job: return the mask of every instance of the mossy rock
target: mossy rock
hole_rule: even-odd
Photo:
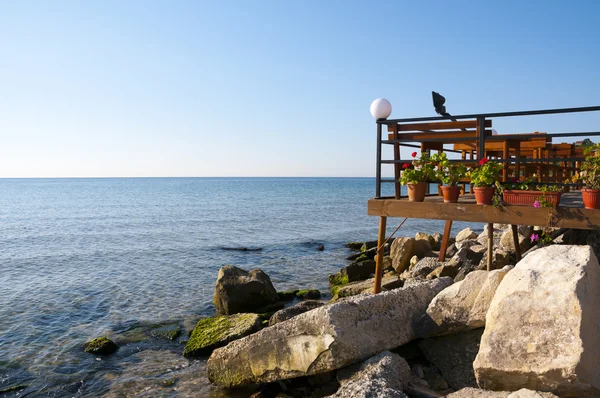
[[[306,299],[320,299],[321,297],[321,293],[319,290],[315,289],[306,289],[304,290],[300,290],[296,293],[296,297],[303,300]]]
[[[116,344],[105,336],[101,336],[90,341],[84,344],[84,351],[90,353],[97,355],[109,355],[115,352],[119,348]]]
[[[333,274],[329,275],[328,279],[330,284],[333,285],[344,285],[350,282],[347,275],[343,275],[339,273],[335,273],[337,274]]]
[[[261,328],[261,320],[260,316],[256,314],[243,313],[227,316],[228,315],[202,319],[199,321],[184,349],[183,355],[186,357],[200,357],[210,355],[214,349],[227,345],[231,341],[244,337],[257,331]]]
[[[277,293],[281,301],[292,301],[296,296],[296,294],[300,291],[296,289],[296,290],[283,291],[278,291]]]
[[[354,251],[359,251],[363,245],[365,243],[361,242],[350,242],[344,245],[344,246]]]
[[[151,336],[157,338],[162,338],[167,339],[173,341],[178,338],[181,334],[181,329],[179,324],[166,324],[168,325],[163,325],[153,329],[150,332]]]
[[[28,388],[28,386],[23,384],[18,384],[20,385],[15,385],[10,387],[2,388],[0,388],[0,394],[4,394],[6,393],[19,391],[24,389]]]

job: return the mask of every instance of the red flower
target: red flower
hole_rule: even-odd
[[[406,169],[410,167],[410,164],[408,163],[404,163],[402,166],[403,169]]]
[[[414,158],[417,156],[417,152],[414,152],[410,155]]]
[[[487,158],[483,158],[479,161],[479,165],[481,166],[488,162],[488,159]]]

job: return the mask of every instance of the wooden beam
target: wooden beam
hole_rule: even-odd
[[[446,220],[445,226],[444,229],[444,233],[441,244],[440,251],[438,259],[440,261],[445,261],[445,258],[448,245],[451,233],[452,224],[452,220]]]
[[[376,268],[375,272],[374,293],[376,294],[381,292],[381,284],[383,273],[383,260],[385,248],[383,247],[385,240],[386,229],[386,225],[387,217],[383,216],[380,218],[378,236],[378,247],[379,249],[376,255]]]
[[[460,129],[477,128],[477,120],[469,120],[467,121],[463,121],[437,122],[421,123],[403,124],[397,124],[398,128],[398,131],[416,131],[439,130]],[[485,127],[492,127],[492,120],[486,120]],[[388,125],[388,132],[392,132],[394,127],[392,125]]]
[[[392,133],[388,134],[388,139],[390,140],[397,139],[402,140],[404,139],[425,141],[428,139],[448,139],[448,143],[453,143],[452,139],[463,138],[471,138],[476,139],[477,135],[476,130],[471,130],[467,131],[455,131],[449,132],[443,131],[423,132],[419,132],[399,133],[398,138],[394,138],[394,134]],[[491,130],[485,130],[487,136],[491,136]]]
[[[586,229],[600,229],[600,211],[575,207],[560,207],[556,209],[543,207],[537,208],[530,206],[502,206],[498,207],[463,203],[448,203],[428,201],[426,197],[426,202],[410,202],[406,200],[380,199],[373,199],[368,201],[368,214],[372,216],[404,217],[415,218],[488,223],[547,226],[563,228]]]

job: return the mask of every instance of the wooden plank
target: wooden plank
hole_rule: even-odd
[[[374,288],[374,293],[376,294],[381,292],[381,282],[383,274],[383,260],[385,248],[381,246],[385,243],[386,223],[387,217],[383,216],[380,219],[378,235],[378,251],[376,255],[376,266]]]
[[[442,131],[426,132],[416,132],[402,133],[398,134],[398,139],[422,140],[443,138],[448,139],[448,143],[452,143],[452,139],[461,138],[476,138],[478,133],[474,130],[468,130],[466,131],[462,131],[446,132]],[[395,139],[393,133],[388,134],[388,139],[391,140]],[[486,130],[486,136],[491,136],[491,130]]]
[[[564,228],[587,229],[600,229],[600,211],[576,207],[542,208],[535,208],[531,206],[503,206],[499,207],[460,203],[448,204],[441,202],[410,202],[406,200],[381,200],[373,199],[368,201],[368,215],[374,216],[402,217],[474,222],[507,224],[548,226]]]
[[[519,240],[518,231],[517,225],[512,224],[511,227],[512,232],[513,236],[513,243],[515,247],[515,252],[516,260],[518,263],[521,259],[521,253]]]
[[[493,260],[493,223],[488,223],[487,228],[488,237],[487,258],[487,272],[491,271],[491,268]]]
[[[421,123],[403,124],[398,124],[398,131],[415,131],[438,130],[460,129],[477,128],[477,120],[468,120],[467,121],[463,121],[437,122]],[[492,120],[486,120],[485,127],[492,127]],[[388,132],[393,132],[393,125],[388,125]]]

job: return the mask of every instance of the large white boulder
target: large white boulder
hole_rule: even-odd
[[[436,280],[410,284],[410,286],[374,295],[363,295],[351,297],[335,303],[309,311],[242,339],[234,341],[222,348],[215,350],[208,361],[207,372],[210,381],[224,387],[235,387],[262,382],[267,382],[321,373],[341,368],[379,353],[399,346],[417,338],[416,324],[435,295],[452,283],[451,278],[441,278]]]
[[[474,271],[468,274],[465,279],[450,286],[442,291],[433,299],[421,321],[419,327],[421,337],[426,337],[449,334],[484,327],[486,314],[497,288],[505,276],[513,268],[508,266],[502,269],[489,272],[485,271]]]
[[[474,363],[474,370],[479,387],[495,390],[517,390],[521,388],[554,392],[563,397],[587,397],[600,396],[600,267],[598,260],[589,246],[555,245],[538,250],[525,257],[500,283],[487,314],[485,331],[482,338],[479,352]]]

